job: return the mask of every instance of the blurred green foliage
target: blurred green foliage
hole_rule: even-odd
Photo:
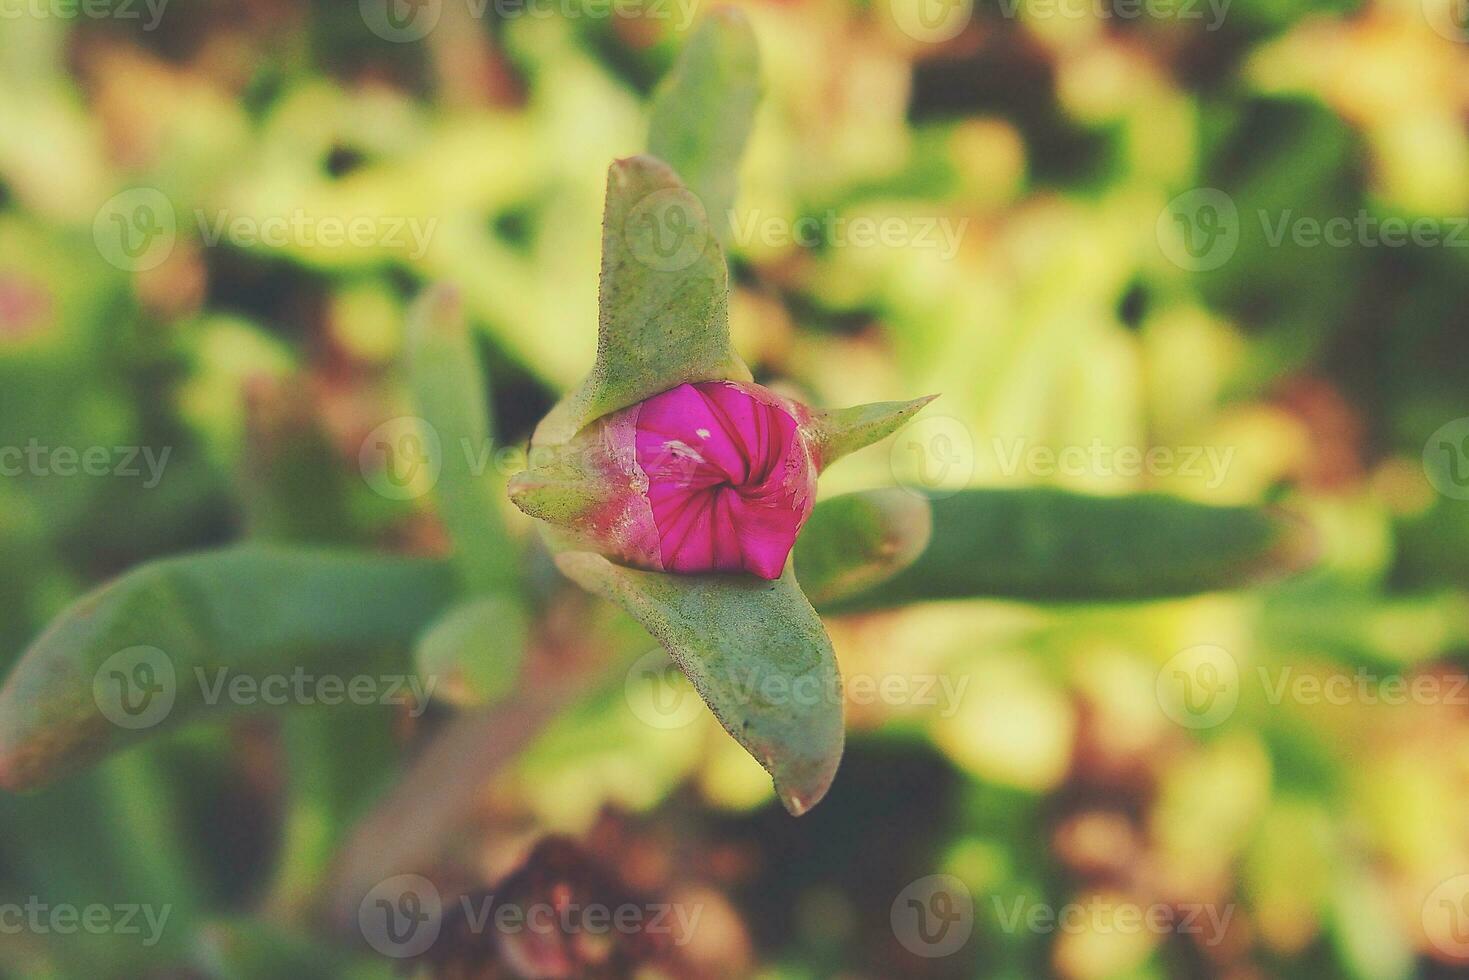
[[[703,710],[660,728],[635,707],[670,682],[617,668],[541,701],[596,648],[635,656],[652,643],[630,622],[563,590],[523,518],[496,493],[537,421],[593,360],[606,165],[647,148],[648,124],[702,78],[664,80],[700,11],[670,3],[629,17],[570,0],[549,17],[445,0],[425,36],[396,41],[374,4],[197,1],[148,12],[119,2],[85,15],[42,4],[0,26],[0,555],[0,655],[8,667],[74,599],[144,561],[244,540],[409,554],[414,586],[332,577],[339,602],[312,585],[285,611],[251,600],[249,582],[290,583],[286,570],[222,581],[196,557],[230,614],[196,623],[182,647],[213,657],[236,642],[300,664],[304,640],[289,625],[328,604],[344,636],[372,634],[458,679],[450,700],[504,708],[506,676],[451,669],[472,645],[528,657],[499,728],[374,703],[183,727],[31,796],[0,796],[0,908],[138,904],[171,911],[161,933],[0,928],[0,972],[18,977],[389,976],[389,965],[359,941],[350,881],[420,851],[478,881],[498,879],[539,831],[627,834],[608,850],[646,884],[698,898],[713,921],[689,946],[689,976],[871,977],[1433,976],[1469,962],[1463,914],[1468,872],[1469,426],[1469,275],[1468,51],[1445,2],[1232,3],[1221,17],[1122,13],[1124,4],[968,3],[953,37],[916,36],[903,0],[750,4],[764,87],[728,226],[733,344],[756,374],[822,406],[942,391],[923,420],[823,477],[825,496],[899,484],[934,497],[936,543],[906,575],[827,624],[847,689],[848,757],[826,802],[797,822],[780,813],[765,775]],[[1258,505],[1286,506],[1310,522],[1319,567],[1306,577],[1191,595],[1238,579],[1207,571],[1264,533]],[[892,906],[910,882],[941,872],[962,880],[973,900],[973,936],[951,956],[925,958],[906,943]],[[475,473],[446,464],[431,494],[371,448],[415,414],[489,444]],[[471,335],[409,332],[409,306],[431,282],[455,287]],[[413,767],[433,735],[462,733],[472,765]],[[1124,929],[1110,914],[1166,907],[1166,927]],[[459,371],[455,390],[414,376],[438,355]],[[449,543],[478,535],[529,549],[456,553]],[[1083,912],[1050,929],[1011,912]],[[482,602],[526,606],[485,625]],[[1426,232],[1393,245],[1387,221]],[[1345,219],[1335,244],[1310,229]],[[472,594],[450,609],[452,576]]]

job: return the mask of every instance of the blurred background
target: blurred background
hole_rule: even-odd
[[[823,494],[894,484],[939,498],[966,485],[1047,485],[1105,495],[1155,490],[1210,504],[1284,504],[1316,526],[1318,566],[1290,580],[1180,600],[1053,605],[975,599],[827,619],[848,686],[846,759],[828,798],[800,820],[656,652],[564,698],[554,670],[522,679],[521,713],[464,736],[497,757],[458,778],[460,804],[390,790],[440,733],[466,731],[438,703],[283,711],[179,729],[33,796],[0,795],[0,974],[17,977],[569,976],[441,939],[426,963],[373,942],[335,886],[418,833],[435,895],[542,888],[546,874],[622,888],[686,919],[643,976],[826,978],[1434,977],[1469,971],[1469,274],[1469,12],[1456,0],[773,0],[741,5],[759,37],[764,91],[733,214],[731,315],[736,345],[757,373],[822,406],[943,393],[919,424],[828,473]],[[429,282],[455,283],[470,315],[494,412],[495,467],[510,471],[535,422],[592,363],[601,211],[607,164],[645,148],[649,96],[705,10],[696,0],[0,0],[0,656],[7,666],[75,596],[147,559],[253,538],[438,556],[448,545],[428,498],[384,479],[371,434],[410,411],[402,358],[404,309]],[[656,650],[642,631],[587,600],[568,598],[551,615],[569,646]],[[544,557],[525,572],[534,588],[559,589]]]

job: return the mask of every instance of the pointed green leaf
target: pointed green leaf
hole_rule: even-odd
[[[734,8],[722,7],[711,12],[695,31],[654,96],[648,145],[650,154],[670,164],[702,204],[716,234],[724,245],[729,241],[730,213],[736,198],[739,165],[750,133],[760,95],[758,49],[746,15]]]
[[[933,534],[929,546],[912,566],[875,589],[838,604],[842,609],[886,607],[936,598],[1001,597],[1038,601],[1142,600],[1237,588],[1306,567],[1315,559],[1314,533],[1297,518],[1276,509],[1210,506],[1157,494],[1116,497],[1089,496],[1050,488],[976,489],[933,501]]]
[[[819,459],[819,464],[823,469],[843,456],[877,442],[901,428],[910,418],[938,396],[931,395],[909,401],[874,403],[834,410],[814,411],[804,427]]]
[[[458,705],[483,705],[500,699],[513,690],[524,656],[528,626],[519,603],[504,596],[491,595],[477,597],[456,605],[432,623],[419,639],[415,649],[415,661],[420,675],[436,697]]]
[[[455,547],[455,563],[469,592],[514,592],[518,582],[514,550],[510,547],[501,515],[501,488],[496,485],[493,468],[485,465],[491,445],[490,414],[484,376],[467,326],[459,293],[448,287],[434,287],[421,296],[410,316],[407,335],[409,377],[419,415],[431,430],[428,444],[440,447],[441,468],[434,492],[441,516]]]
[[[780,580],[770,582],[743,575],[673,575],[629,569],[587,552],[567,552],[557,556],[558,567],[580,585],[619,604],[665,647],[724,727],[771,775],[783,804],[794,816],[806,812],[824,796],[836,772],[844,742],[840,677],[829,637],[789,570]]]
[[[595,364],[582,385],[559,404],[537,429],[536,444],[563,443],[590,421],[683,383],[724,379],[750,381],[750,373],[731,346],[728,322],[727,274],[723,255],[703,208],[668,165],[650,156],[638,156],[614,162],[609,171],[604,219],[598,348]]]
[[[406,651],[419,631],[449,602],[455,587],[453,571],[445,563],[254,546],[146,564],[76,601],[31,645],[0,689],[0,786],[13,790],[33,788],[159,731],[210,711],[227,711],[237,700],[227,685],[237,678],[291,677],[299,670],[310,676],[356,677],[384,665],[384,654]]]
[[[794,564],[801,586],[810,601],[819,608],[874,587],[912,564],[928,546],[932,525],[931,510],[927,500],[899,488],[887,488],[834,497],[817,503],[794,548]]]

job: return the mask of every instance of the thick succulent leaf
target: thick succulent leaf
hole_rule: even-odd
[[[411,313],[407,334],[409,377],[419,416],[433,428],[429,444],[439,446],[442,467],[434,491],[441,517],[455,545],[455,563],[469,592],[514,592],[518,578],[500,510],[502,497],[492,467],[482,465],[491,446],[490,415],[484,377],[457,292],[447,287],[435,287],[424,293]]]
[[[760,94],[758,49],[747,17],[736,8],[721,7],[711,12],[695,31],[654,96],[648,144],[650,154],[670,164],[702,204],[717,237],[728,245],[731,212],[737,193],[738,167],[752,127]]]
[[[679,576],[629,569],[587,552],[566,552],[557,556],[558,567],[578,584],[619,604],[666,648],[728,732],[771,774],[778,796],[793,815],[805,813],[825,795],[838,767],[844,740],[840,677],[829,637],[788,569],[781,579],[769,582],[750,576],[720,575]]]
[[[432,683],[435,697],[460,705],[481,705],[497,701],[513,690],[524,657],[528,627],[520,603],[501,594],[476,597],[454,606],[432,623],[419,639],[415,648],[415,664],[426,685]]]
[[[298,668],[310,676],[358,676],[385,665],[382,655],[406,651],[419,631],[450,601],[456,587],[453,571],[446,563],[249,546],[208,554],[146,564],[75,602],[31,645],[0,690],[0,786],[14,790],[35,787],[156,732],[204,713],[229,710],[233,698],[218,680],[291,676]]]
[[[802,587],[809,600],[819,608],[875,587],[912,564],[927,549],[933,524],[928,501],[900,488],[887,488],[839,496],[817,503],[794,548],[794,564]]]
[[[938,396],[931,395],[909,401],[874,403],[833,410],[813,411],[803,427],[818,459],[818,465],[823,469],[843,456],[877,442],[901,428],[915,414]]]
[[[686,382],[717,380],[751,381],[750,373],[731,346],[728,322],[727,273],[723,254],[701,204],[666,163],[646,155],[615,161],[609,170],[603,233],[598,350],[590,376],[548,415],[536,432],[537,445],[564,443],[588,422]]]
[[[975,489],[933,501],[933,534],[929,546],[913,565],[873,590],[837,604],[842,609],[894,606],[929,599],[999,597],[1044,601],[1141,600],[1236,588],[1301,569],[1315,560],[1315,534],[1295,516],[1273,508],[1215,507],[1157,494],[1111,497],[1088,496],[1049,488]]]

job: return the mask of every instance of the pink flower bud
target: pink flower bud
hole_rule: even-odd
[[[798,420],[810,418],[808,410],[752,383],[717,381],[681,385],[597,420],[546,459],[511,480],[510,494],[522,511],[556,526],[559,546],[592,550],[632,566],[677,573],[748,572],[770,581],[780,577],[797,536],[813,506],[818,463]]]
[[[647,489],[663,570],[684,573],[745,570],[767,580],[779,578],[799,532],[813,508],[816,470],[796,420],[781,399],[759,385],[728,382],[682,384],[627,410],[635,413],[635,459],[648,480]]]

